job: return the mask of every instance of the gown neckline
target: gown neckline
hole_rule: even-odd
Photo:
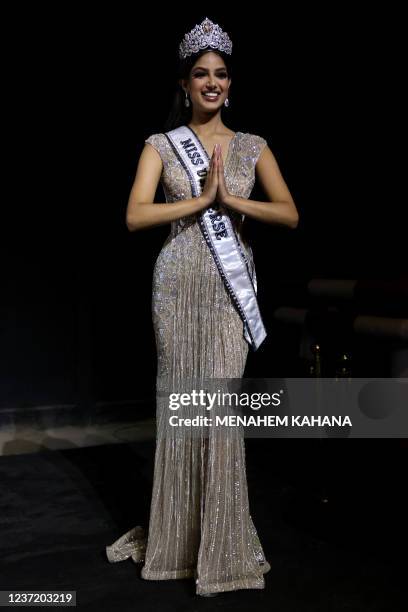
[[[235,132],[231,139],[230,140],[228,147],[227,154],[224,163],[224,170],[226,169],[229,163],[232,151],[234,141],[239,133],[240,132]],[[195,136],[202,148],[206,155],[208,161],[210,162],[211,158],[211,157],[206,149],[197,133],[190,126],[186,125],[185,127],[187,127]]]

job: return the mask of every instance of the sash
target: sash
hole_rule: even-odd
[[[244,337],[255,352],[267,335],[261,318],[256,295],[256,279],[250,272],[247,260],[230,218],[229,214],[222,214],[217,206],[213,206],[202,211],[198,220],[200,228],[216,264],[221,277],[229,294],[243,321]],[[202,192],[210,161],[210,158],[195,132],[186,126],[181,126],[164,134],[187,174],[190,182],[193,197],[198,197]]]

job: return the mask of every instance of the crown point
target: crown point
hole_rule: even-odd
[[[213,28],[212,27],[212,23],[207,17],[203,24],[203,30],[206,34],[207,33],[211,32]]]

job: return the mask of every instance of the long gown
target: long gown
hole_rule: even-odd
[[[147,580],[195,578],[197,594],[244,589],[261,589],[265,587],[264,574],[270,570],[250,513],[245,462],[245,446],[242,434],[238,428],[229,427],[221,433],[215,431],[188,435],[180,429],[168,426],[168,392],[188,389],[188,382],[206,378],[215,379],[242,378],[248,353],[248,344],[243,335],[243,323],[227,291],[198,224],[196,214],[172,222],[170,231],[155,262],[152,289],[152,311],[157,350],[156,409],[157,432],[148,537],[141,526],[132,529],[106,549],[110,562],[123,560],[131,555],[135,562],[144,561],[140,576]],[[237,131],[230,142],[224,168],[226,185],[229,193],[246,198],[250,197],[255,181],[255,164],[266,142],[262,137]],[[168,203],[192,198],[188,177],[165,136],[159,133],[151,135],[146,141],[158,151],[163,163],[161,181]],[[256,281],[252,249],[241,237],[242,216],[229,209],[231,218]]]

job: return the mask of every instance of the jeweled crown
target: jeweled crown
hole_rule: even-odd
[[[208,47],[211,49],[217,49],[227,54],[232,54],[232,42],[227,33],[222,30],[219,25],[213,23],[211,20],[206,17],[201,24],[196,25],[190,32],[185,34],[183,39],[179,47],[179,55],[180,59],[183,59],[190,55]]]

